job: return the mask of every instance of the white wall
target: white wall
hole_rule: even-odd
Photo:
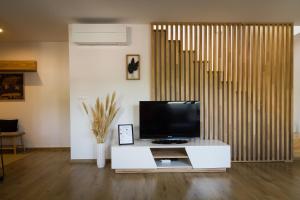
[[[128,25],[131,39],[129,46],[87,46],[77,45],[73,43],[69,43],[70,75],[70,97],[71,143],[71,159],[91,159],[95,158],[95,139],[90,130],[89,122],[81,107],[81,101],[80,97],[85,97],[87,102],[94,103],[97,96],[103,99],[107,94],[116,91],[121,107],[121,111],[118,118],[113,126],[113,133],[115,137],[117,133],[117,124],[126,123],[133,123],[136,127],[138,124],[138,104],[140,100],[149,100],[150,98],[150,49],[150,25]],[[125,66],[125,60],[126,54],[140,54],[141,60],[141,80],[126,80]],[[107,155],[109,155],[109,145],[107,145]]]
[[[294,42],[294,89],[294,127],[293,131],[299,133],[300,133],[300,78],[299,80],[300,72],[300,37],[299,35],[295,37]]]
[[[69,136],[69,103],[68,60],[68,43],[62,42],[60,43],[1,43],[0,48],[0,60],[37,60],[38,64],[38,72],[25,73],[25,100],[16,102],[0,101],[0,118],[15,118],[19,119],[20,128],[25,131],[24,142],[27,147],[70,147]]]

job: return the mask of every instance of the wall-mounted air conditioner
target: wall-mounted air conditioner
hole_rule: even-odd
[[[122,24],[71,24],[70,27],[70,38],[71,42],[72,42],[83,45],[127,45],[127,36],[126,25]]]

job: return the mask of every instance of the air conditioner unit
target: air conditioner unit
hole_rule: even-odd
[[[126,25],[120,24],[71,24],[70,27],[70,40],[75,43],[83,45],[127,45],[127,36]]]

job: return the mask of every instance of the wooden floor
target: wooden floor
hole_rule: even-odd
[[[34,152],[29,156],[21,160],[14,162],[6,167],[6,176],[4,182],[0,184],[0,200],[12,199],[21,200],[72,199],[80,199],[84,200],[95,199],[102,200],[111,199],[142,200],[147,199],[151,200],[204,199],[228,199],[232,200],[236,199],[240,200],[255,199],[261,200],[270,199],[300,199],[300,160],[293,163],[234,163],[231,169],[226,173],[170,173],[148,174],[116,174],[111,170],[109,165],[104,169],[97,169],[96,165],[92,163],[78,164],[71,164],[69,160],[71,154],[67,151],[63,151],[51,152],[43,151],[41,152]]]

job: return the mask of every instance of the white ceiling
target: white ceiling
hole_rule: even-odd
[[[0,35],[0,41],[4,42],[21,41],[66,41],[68,36],[67,27],[67,23],[149,23],[155,21],[187,21],[210,22],[293,22],[297,25],[300,25],[300,0],[0,0],[0,27],[4,28],[4,33]]]

